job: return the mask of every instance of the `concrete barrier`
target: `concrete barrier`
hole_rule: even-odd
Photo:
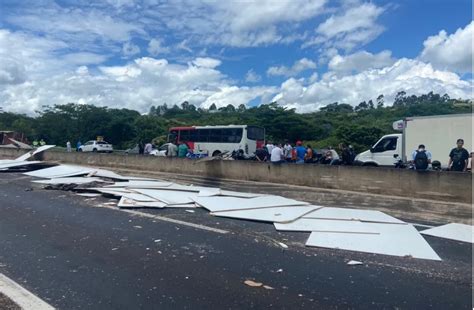
[[[334,189],[377,194],[465,203],[472,204],[472,173],[445,172],[420,172],[404,169],[367,167],[283,164],[277,165],[265,163],[241,161],[221,161],[217,160],[200,162],[186,159],[153,157],[149,156],[133,155],[105,154],[48,151],[43,154],[43,160],[74,164],[145,171],[151,171],[220,178],[308,186],[317,188]],[[21,155],[24,151],[0,149],[0,157],[11,158]]]

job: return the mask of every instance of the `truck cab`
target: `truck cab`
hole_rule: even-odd
[[[402,159],[402,147],[403,143],[402,138],[402,134],[390,134],[384,136],[368,150],[357,155],[355,161],[364,166],[389,166],[393,167],[398,161]]]

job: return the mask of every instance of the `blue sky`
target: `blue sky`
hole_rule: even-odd
[[[32,114],[43,105],[74,102],[135,109],[145,113],[151,105],[178,104],[186,100],[198,106],[241,104],[253,105],[273,101],[301,112],[309,112],[335,101],[357,105],[360,101],[374,99],[380,94],[384,95],[389,105],[398,91],[403,90],[410,94],[421,94],[431,91],[448,94],[455,98],[472,98],[472,41],[473,29],[471,0],[387,1],[342,0],[338,1],[318,0],[204,1],[186,0],[169,2],[158,0],[56,1],[19,1],[1,0],[0,7],[0,105],[4,110]]]

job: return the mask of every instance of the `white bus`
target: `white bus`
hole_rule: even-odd
[[[241,125],[226,125],[224,126],[201,126],[179,127],[170,128],[168,138],[168,142],[178,144],[184,141],[195,154],[207,154],[210,156],[215,156],[224,152],[231,152],[237,150],[243,150],[246,155],[253,155],[257,149],[263,147],[265,143],[265,132],[264,128],[255,126]]]

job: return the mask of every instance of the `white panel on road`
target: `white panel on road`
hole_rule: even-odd
[[[29,165],[41,163],[41,161],[11,161],[13,162],[0,163],[0,169],[4,169],[18,167],[27,166]]]
[[[136,193],[128,192],[117,190],[111,190],[98,188],[94,188],[94,190],[96,190],[102,193],[106,194],[115,195],[113,196],[123,197],[137,201],[150,202],[156,201],[157,200],[153,198],[142,194]]]
[[[24,161],[33,156],[48,149],[55,147],[55,145],[43,145],[45,146],[40,146],[40,147],[21,156],[15,159],[15,161]]]
[[[394,223],[402,224],[406,224],[406,223],[396,218],[379,211],[371,210],[364,210],[344,208],[329,207],[325,207],[304,216],[304,218],[332,219],[339,220],[358,220],[364,222]]]
[[[254,209],[271,207],[290,206],[305,205],[309,205],[309,203],[294,200],[285,198],[280,196],[262,196],[264,197],[248,198],[222,197],[196,197],[195,202],[212,212],[217,212],[237,210]]]
[[[65,177],[79,175],[85,175],[97,170],[97,169],[79,166],[71,165],[61,165],[52,167],[24,173],[26,175],[43,178],[52,178]]]
[[[152,180],[148,178],[133,177],[127,176],[123,176],[116,173],[112,171],[108,170],[100,169],[95,170],[97,171],[92,172],[92,175],[100,177],[122,180]]]
[[[93,182],[107,182],[103,180],[102,179],[93,177],[66,177],[64,178],[56,178],[45,180],[39,180],[31,181],[35,183],[46,184],[85,184]]]
[[[172,185],[174,183],[169,182],[159,181],[145,181],[135,180],[131,180],[129,181],[121,182],[117,182],[113,184],[105,186],[105,187],[110,188],[118,187],[127,188],[152,188],[150,189],[157,188],[168,187]]]
[[[213,215],[217,216],[233,218],[252,220],[270,222],[274,222],[283,223],[293,221],[299,218],[305,214],[320,207],[309,205],[311,206],[299,206],[277,207],[268,208],[252,209],[233,211],[227,211],[212,213]]]
[[[242,198],[254,198],[259,197],[268,196],[268,195],[253,193],[237,192],[233,191],[221,190],[221,196],[239,197]]]
[[[317,219],[309,219],[303,217],[292,222],[283,224],[279,223],[274,223],[275,228],[280,231],[304,231],[311,232],[313,231],[330,232],[363,233],[370,234],[378,234],[378,231],[366,223],[358,221],[337,220]]]
[[[208,197],[221,195],[221,190],[218,188],[207,188],[199,191],[198,196],[199,197]]]
[[[375,223],[365,223],[381,234],[340,233],[326,232],[312,232],[306,243],[307,246],[311,246],[347,250],[370,253],[398,256],[411,256],[415,258],[434,260],[441,260],[437,254],[412,225],[402,225]]]
[[[469,225],[455,223],[448,224],[436,227],[421,231],[422,234],[454,240],[459,241],[473,243],[474,237],[474,227]]]
[[[197,198],[197,192],[174,191],[170,190],[144,189],[133,189],[137,192],[163,202],[167,204],[183,204],[194,203],[194,198]]]
[[[158,201],[137,201],[132,199],[126,198],[122,196],[118,204],[118,207],[123,208],[140,208],[144,207],[153,208],[162,208],[166,207],[166,204],[162,202]]]

